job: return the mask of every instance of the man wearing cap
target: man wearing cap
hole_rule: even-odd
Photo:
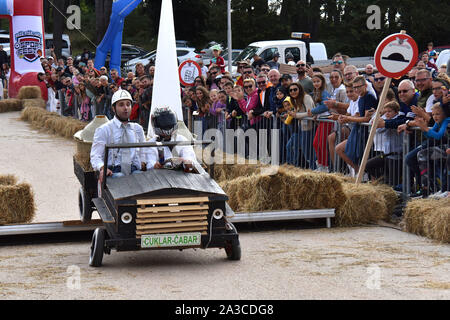
[[[293,81],[292,80],[292,76],[289,74],[283,74],[280,79],[281,86],[285,88],[286,92],[288,92],[288,89],[290,85],[291,85]]]
[[[287,52],[285,56],[286,64],[290,64],[288,63],[292,61],[295,65],[294,56],[291,52]]]
[[[273,57],[272,60],[268,61],[267,64],[271,67],[269,68],[279,70],[280,64],[278,61],[280,56],[281,55],[277,52],[275,52]]]
[[[115,115],[113,119],[96,129],[93,141],[90,155],[92,168],[96,171],[99,171],[99,179],[102,184],[105,167],[104,159],[105,147],[108,144],[139,143],[145,142],[144,132],[143,127],[136,123],[129,122],[129,117],[131,113],[132,98],[129,92],[125,90],[119,90],[112,96],[112,109]],[[121,148],[119,149],[110,149],[108,155],[107,169],[106,175],[114,178],[136,173],[140,173],[141,171],[146,169],[144,148]]]

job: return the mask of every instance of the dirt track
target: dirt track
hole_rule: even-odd
[[[114,252],[104,257],[104,267],[88,268],[89,242],[5,247],[0,247],[0,299],[216,299],[450,299],[450,246],[437,243],[427,239],[388,228],[305,229],[294,223],[287,226],[256,231],[248,228],[240,233],[243,260],[233,263],[225,259],[225,253],[216,249],[200,250],[136,252]],[[31,130],[27,124],[18,120],[19,113],[0,114],[0,159],[2,166],[0,174],[11,173],[32,185],[38,210],[34,222],[72,220],[78,219],[77,195],[79,184],[73,172],[72,157],[75,147],[73,142]]]

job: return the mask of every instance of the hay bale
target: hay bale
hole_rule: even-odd
[[[13,175],[0,175],[0,186],[4,186],[13,185],[17,183],[17,178]]]
[[[403,222],[405,231],[427,237],[441,242],[450,243],[450,198],[445,198],[443,199],[421,199],[413,200],[407,203],[405,210]]]
[[[237,212],[281,210],[297,210],[316,209],[335,208],[343,205],[345,200],[345,196],[340,183],[334,176],[322,173],[305,170],[296,170],[292,167],[286,166],[281,166],[276,174],[270,175],[259,173],[255,173],[249,176],[242,176],[230,181],[224,181],[220,183],[221,186],[230,198],[229,204],[232,209]]]
[[[76,153],[74,156],[76,162],[82,167],[85,172],[89,172],[94,171],[90,162],[90,156],[89,154],[81,153]]]
[[[21,100],[17,99],[6,99],[4,100],[0,100],[0,113],[16,111],[20,111],[23,109],[23,105]]]
[[[359,225],[369,223],[375,223],[381,220],[388,220],[390,216],[390,212],[385,198],[379,189],[370,184],[363,184],[347,183],[342,183],[346,199],[346,200],[342,206],[336,208],[336,224],[342,227]]]
[[[17,98],[22,100],[23,99],[35,99],[42,98],[42,96],[41,89],[37,86],[24,86],[20,88],[19,91]]]
[[[37,107],[42,109],[46,109],[46,103],[42,98],[38,98],[36,99],[24,99],[22,100],[23,106],[23,108],[32,107]]]
[[[35,211],[34,196],[30,185],[25,183],[16,184],[16,178],[10,175],[5,176],[0,176],[0,181],[4,182],[0,186],[0,224],[24,223],[28,223],[32,221]]]
[[[68,117],[64,117],[54,112],[49,112],[39,107],[30,107],[30,106],[22,110],[21,117],[22,120],[30,122],[33,127],[40,129],[44,129],[48,132],[54,134],[67,138],[72,139],[74,134],[85,127],[87,123]]]

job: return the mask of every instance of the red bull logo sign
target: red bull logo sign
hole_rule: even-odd
[[[27,31],[22,31],[15,34],[15,51],[17,56],[21,59],[23,59],[31,63],[43,56],[43,44],[42,33],[29,30]]]

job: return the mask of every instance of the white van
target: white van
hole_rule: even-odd
[[[324,43],[316,42],[311,42],[310,45],[310,53],[314,60],[314,63],[317,63],[319,61],[324,61],[328,60],[326,47],[325,47]]]
[[[237,68],[237,61],[248,60],[252,63],[254,54],[256,54],[262,58],[266,62],[272,60],[275,53],[279,53],[280,57],[278,61],[281,64],[286,64],[286,54],[291,53],[294,57],[294,61],[296,62],[300,60],[306,61],[306,54],[307,52],[306,45],[303,41],[295,40],[277,40],[273,41],[261,41],[252,43],[245,48],[233,62],[233,69],[232,75],[236,74]]]
[[[69,36],[67,34],[63,34],[62,37],[62,56],[66,58],[72,55],[72,50]],[[46,57],[51,55],[51,51],[50,50],[53,46],[53,34],[45,34],[45,55]]]

